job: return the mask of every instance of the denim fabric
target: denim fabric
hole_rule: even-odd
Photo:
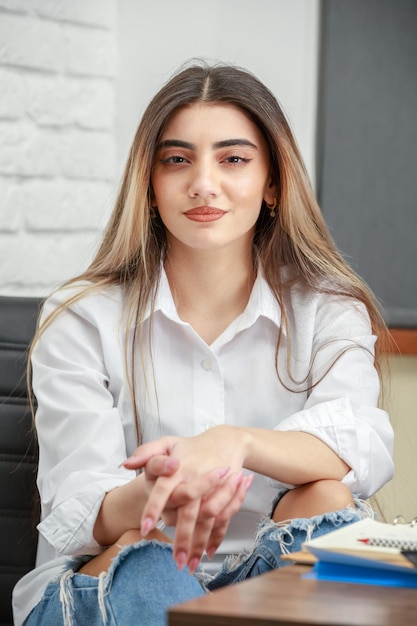
[[[296,519],[283,523],[275,523],[269,517],[260,525],[253,548],[249,553],[227,558],[220,572],[214,577],[206,576],[202,567],[195,576],[190,576],[187,570],[179,571],[172,556],[172,545],[158,542],[145,540],[124,548],[113,560],[108,572],[96,577],[76,573],[83,560],[75,560],[66,572],[48,586],[43,598],[26,620],[23,626],[166,626],[167,609],[175,604],[204,595],[208,591],[239,582],[291,563],[281,559],[282,554],[301,549],[303,542],[359,520],[373,513],[358,504],[358,509],[348,508],[340,511],[306,519]]]
[[[173,559],[171,545],[152,541],[142,541],[124,548],[115,558],[106,574],[95,577],[76,573],[71,569],[57,580],[49,584],[42,600],[32,611],[25,622],[25,626],[105,626],[162,626],[166,624],[167,609],[172,605],[206,594],[196,578],[188,574],[187,570],[179,571]]]
[[[261,524],[253,547],[249,553],[226,559],[220,572],[210,580],[204,580],[205,586],[209,591],[248,579],[278,568],[291,565],[290,561],[281,559],[282,555],[301,550],[302,544],[306,541],[328,533],[339,528],[356,522],[363,518],[367,511],[348,507],[344,510],[304,519],[302,518],[294,519],[289,522],[277,523],[268,518]]]

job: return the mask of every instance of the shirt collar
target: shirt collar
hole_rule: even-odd
[[[148,304],[143,320],[145,321],[157,312],[161,312],[166,317],[180,324],[184,324],[184,322],[179,318],[173,298],[166,273],[162,263],[154,301],[151,300]]]
[[[279,306],[276,299],[263,275],[262,271],[259,269],[247,306],[243,312],[239,317],[239,329],[243,330],[253,325],[259,317],[267,318],[279,328],[281,321],[281,314]],[[159,311],[174,322],[184,325],[185,323],[179,318],[164,267],[161,264],[161,271],[153,311],[155,313]],[[144,319],[151,317],[151,305],[149,305]]]
[[[166,273],[162,264],[157,292],[155,301],[154,312],[160,311],[168,318],[178,323],[184,324],[184,322],[179,318],[172,294]]]
[[[279,328],[281,321],[281,314],[279,306],[276,299],[263,275],[262,270],[259,270],[247,305],[242,315],[242,327],[248,327],[255,323],[259,317],[264,317],[270,320]]]

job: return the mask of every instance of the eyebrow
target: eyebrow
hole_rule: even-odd
[[[213,143],[213,149],[222,149],[220,148],[239,146],[249,147],[257,150],[258,148],[256,145],[247,139],[241,138],[233,138],[224,140]],[[165,148],[174,147],[182,148],[192,150],[196,150],[196,145],[192,143],[187,142],[180,140],[172,139],[168,139],[159,143],[156,150],[160,150]]]

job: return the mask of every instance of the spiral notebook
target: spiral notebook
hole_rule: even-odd
[[[396,518],[393,523],[385,523],[370,519],[365,519],[304,543],[303,552],[308,551],[314,558],[314,568],[307,576],[327,580],[394,586],[417,587],[417,519],[407,523]]]

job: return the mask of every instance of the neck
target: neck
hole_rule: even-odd
[[[187,249],[172,250],[168,252],[165,268],[179,316],[182,320],[190,323],[198,334],[208,343],[212,343],[231,322],[242,313],[246,306],[251,292],[255,277],[253,267],[252,256],[242,250],[229,248],[225,250],[196,251]]]

